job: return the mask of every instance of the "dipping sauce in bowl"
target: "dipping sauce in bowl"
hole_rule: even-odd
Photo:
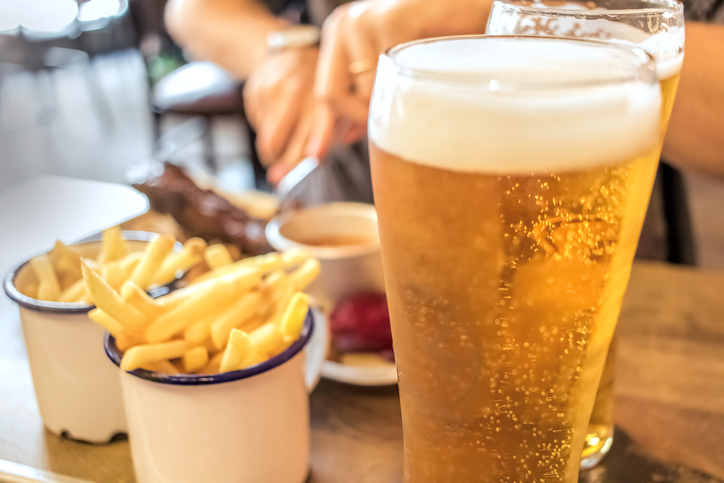
[[[378,242],[371,237],[351,236],[324,236],[322,237],[305,237],[295,240],[296,241],[301,244],[313,247],[336,247],[360,245],[372,245]]]
[[[308,248],[321,263],[321,276],[308,288],[308,293],[316,298],[326,313],[330,313],[338,301],[352,294],[364,291],[384,292],[384,283],[381,262],[376,210],[372,204],[342,202],[325,204],[281,214],[270,221],[266,228],[266,236],[273,248],[281,251],[293,248]]]

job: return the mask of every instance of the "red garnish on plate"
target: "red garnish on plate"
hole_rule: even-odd
[[[389,314],[385,293],[363,292],[351,296],[338,303],[331,315],[330,322],[333,341],[335,348],[342,352],[359,352],[372,351],[384,353],[389,357],[392,350],[392,339]]]

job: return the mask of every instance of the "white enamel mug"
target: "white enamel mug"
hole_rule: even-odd
[[[66,303],[50,302],[33,299],[21,293],[16,287],[34,276],[27,260],[5,278],[4,287],[7,296],[18,304],[26,347],[37,402],[44,425],[53,433],[92,443],[106,443],[116,434],[128,431],[121,394],[120,379],[117,369],[108,360],[104,353],[103,346],[104,329],[89,319],[88,312],[95,307],[82,303]],[[142,250],[155,234],[146,232],[125,231],[122,236],[128,241],[130,250]],[[95,235],[73,245],[84,256],[95,258],[99,252],[101,235]]]
[[[272,247],[280,251],[296,248],[309,249],[320,262],[321,268],[320,275],[305,291],[314,296],[325,312],[329,315],[338,301],[349,295],[363,291],[385,292],[376,211],[374,205],[362,203],[339,202],[325,204],[284,213],[271,220],[267,225],[265,232],[267,238]],[[314,246],[303,243],[311,237],[320,239],[329,238],[356,238],[368,240],[365,244],[332,246]]]
[[[226,483],[303,483],[308,475],[310,450],[309,393],[317,383],[325,355],[326,337],[323,318],[319,312],[309,311],[299,339],[283,352],[265,362],[247,369],[214,375],[171,375],[140,369],[121,374],[122,388],[129,428],[129,437],[137,483],[198,483],[203,482]],[[120,365],[122,355],[111,336],[106,335],[105,352],[116,365]],[[318,346],[315,350],[303,350],[312,345]],[[319,331],[313,338],[315,324]]]

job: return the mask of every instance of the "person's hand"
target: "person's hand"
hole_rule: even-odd
[[[248,120],[257,133],[256,147],[262,164],[268,167],[268,178],[271,183],[276,183],[303,158],[314,115],[313,85],[318,53],[318,48],[304,48],[272,53],[256,68],[246,81],[243,92],[245,109]]]
[[[326,104],[333,114],[316,123],[307,148],[307,154],[321,158],[334,140],[339,138],[339,128],[341,120],[356,133],[366,126],[369,104],[379,55],[391,47],[400,43],[429,37],[484,33],[491,0],[365,0],[346,4],[336,9],[324,23],[315,86],[315,94],[320,103]]]

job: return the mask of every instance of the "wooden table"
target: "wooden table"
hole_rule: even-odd
[[[601,466],[581,475],[580,481],[585,483],[706,482],[724,482],[724,273],[712,273],[651,263],[636,263],[619,324],[620,344],[617,372],[616,436],[612,452]],[[364,389],[323,381],[311,398],[312,452],[310,483],[392,483],[401,481],[402,457],[402,438],[399,400],[396,388]],[[0,305],[0,459],[97,482],[134,482],[127,440],[96,446],[61,439],[43,429],[34,398],[17,312],[11,304],[3,301]]]

